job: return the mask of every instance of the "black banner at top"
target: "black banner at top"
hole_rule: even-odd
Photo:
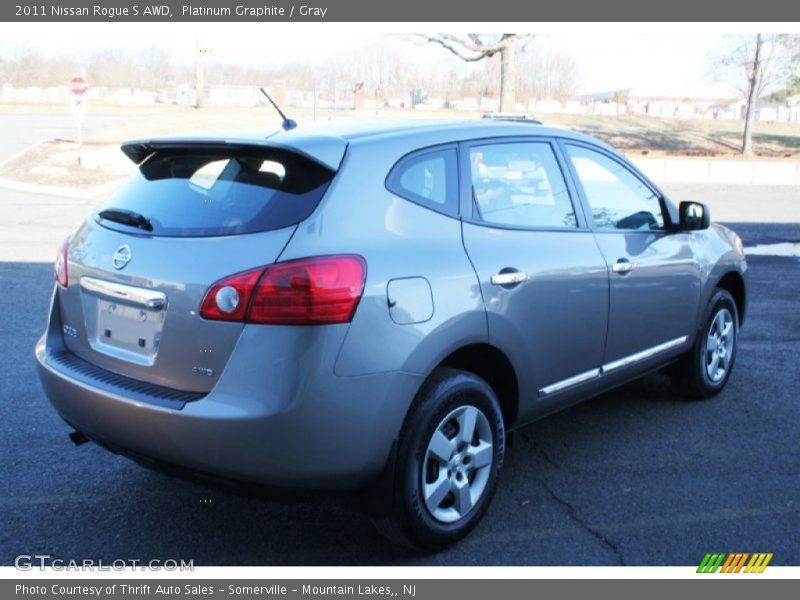
[[[471,22],[495,23],[506,22],[629,22],[636,21],[669,22],[800,22],[800,3],[783,0],[760,0],[754,3],[732,2],[725,0],[672,0],[668,2],[653,0],[569,0],[564,3],[545,0],[310,0],[306,3],[280,0],[136,0],[13,0],[0,4],[0,22],[89,22],[94,21],[157,22],[420,22],[460,23]]]

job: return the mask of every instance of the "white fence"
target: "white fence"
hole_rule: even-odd
[[[779,185],[800,186],[800,162],[794,161],[744,160],[725,160],[690,158],[656,158],[630,157],[631,161],[639,167],[650,178],[659,183],[707,183],[741,185]]]
[[[741,119],[744,113],[744,101],[724,102],[706,99],[634,98],[596,101],[584,97],[563,100],[553,99],[535,99],[517,103],[516,111],[534,115],[547,114],[566,114],[616,116],[635,114],[666,118]],[[87,99],[100,99],[121,104],[150,104],[157,103],[194,104],[195,88],[185,83],[157,90],[117,89],[90,86],[86,95]],[[343,108],[353,107],[353,92],[345,86],[335,90],[315,90],[286,89],[287,104],[291,106],[326,108],[334,107]],[[205,99],[208,104],[217,106],[248,107],[264,104],[258,85],[209,85],[206,89]],[[67,86],[18,88],[6,82],[0,88],[0,102],[55,104],[67,103],[71,96]],[[499,98],[485,96],[454,99],[430,97],[414,108],[421,111],[442,111],[452,109],[480,112],[493,112],[499,110]],[[800,95],[781,103],[763,101],[756,111],[755,120],[766,122],[800,123]],[[406,97],[379,98],[369,93],[364,96],[362,107],[366,109],[393,108],[411,108],[411,93]]]

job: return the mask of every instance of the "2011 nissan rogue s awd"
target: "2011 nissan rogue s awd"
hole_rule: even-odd
[[[57,256],[49,324],[35,351],[43,387],[52,404],[75,433],[125,455],[186,471],[277,487],[359,491],[380,499],[372,516],[385,534],[420,548],[437,548],[463,538],[485,514],[498,482],[509,431],[657,369],[670,373],[682,394],[699,399],[716,395],[730,378],[746,304],[746,264],[740,238],[722,225],[710,225],[708,207],[694,202],[673,203],[623,156],[595,138],[527,121],[346,122],[284,130],[148,139],[123,144],[122,150],[139,168],[64,244]]]

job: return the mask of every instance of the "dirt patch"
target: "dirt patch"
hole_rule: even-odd
[[[266,107],[242,108],[207,107],[201,110],[173,105],[159,105],[144,107],[124,107],[95,103],[91,108],[95,115],[122,117],[113,124],[92,131],[80,150],[74,142],[52,141],[44,143],[0,167],[0,178],[35,184],[87,188],[119,179],[131,173],[135,167],[119,150],[119,144],[126,139],[220,129],[260,129],[267,131],[280,128],[280,120],[273,109]],[[545,125],[562,126],[600,138],[629,156],[702,158],[707,159],[744,159],[739,152],[743,121],[662,119],[637,115],[605,116],[589,115],[537,114]],[[353,119],[410,120],[415,119],[479,119],[481,113],[465,111],[435,111],[388,109],[375,110],[323,109],[313,110],[288,106],[288,113],[301,124],[332,120]],[[783,160],[800,161],[800,124],[770,123],[757,122],[753,137],[754,155],[745,159]],[[27,106],[23,108],[0,105],[0,113],[35,113],[46,109]]]
[[[0,166],[0,178],[31,184],[53,186],[64,186],[78,188],[89,188],[123,178],[130,174],[135,167],[120,150],[118,144],[88,143],[80,147],[73,142],[59,141],[51,141],[39,144]]]
[[[542,120],[548,124],[556,124],[600,138],[626,154],[635,155],[717,158],[741,158],[740,150],[744,123],[740,121],[692,119],[663,119],[637,115],[606,116],[560,115],[542,115]],[[800,158],[800,124],[758,122],[754,125],[753,140],[754,154],[746,159],[761,158],[775,160]]]

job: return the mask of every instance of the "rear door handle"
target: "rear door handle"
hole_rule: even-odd
[[[626,259],[622,258],[612,265],[612,270],[616,273],[621,274],[625,274],[630,272],[636,268],[637,264]]]
[[[530,279],[529,274],[517,271],[512,271],[510,272],[502,272],[491,276],[490,280],[493,285],[502,286],[516,285]]]

